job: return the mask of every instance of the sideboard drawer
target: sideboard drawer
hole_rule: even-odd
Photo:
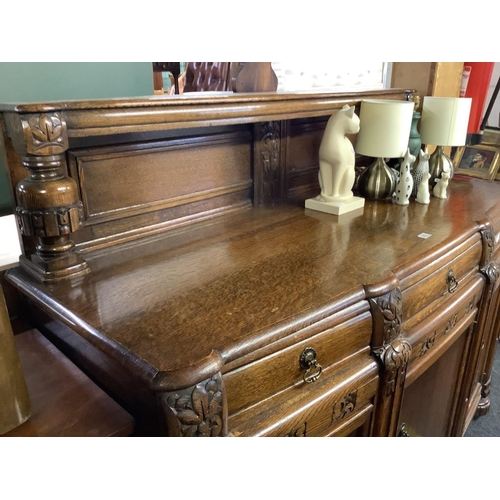
[[[453,344],[458,334],[470,325],[476,318],[478,305],[480,301],[485,282],[485,278],[481,274],[477,274],[452,296],[448,296],[436,302],[439,307],[431,313],[426,314],[425,322],[421,323],[406,331],[405,336],[412,346],[412,350],[406,380],[407,385],[411,384],[414,379],[428,367]],[[425,314],[432,307],[428,307],[424,310]]]
[[[360,353],[352,363],[340,369],[329,370],[325,377],[305,387],[303,385],[292,387],[285,391],[229,418],[229,431],[231,436],[282,436],[295,437],[318,436],[339,436],[346,435],[363,425],[372,414],[379,381],[378,374],[378,366],[374,359],[369,356],[369,348],[366,352]]]
[[[478,268],[482,253],[482,242],[477,238],[472,242],[468,240],[434,262],[409,276],[401,280],[401,285],[403,301],[403,323],[411,319],[429,305],[438,307],[438,300],[449,294],[455,294],[459,291]],[[431,313],[433,308],[431,307],[427,314]],[[406,325],[405,328],[411,328],[412,325]]]
[[[372,328],[371,315],[366,309],[364,313],[286,348],[224,374],[224,381],[227,393],[229,416],[292,386],[296,386],[301,390],[308,391],[318,383],[305,383],[304,377],[309,378],[322,370],[318,380],[324,379],[329,367],[340,362],[349,362],[349,356],[369,347]],[[306,348],[313,348],[316,353],[317,367],[313,368],[306,375],[306,370],[300,367],[300,357]]]

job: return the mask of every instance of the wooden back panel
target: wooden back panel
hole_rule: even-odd
[[[0,106],[0,121],[12,190],[31,172],[29,179],[36,179],[39,167],[48,172],[54,153],[67,179],[64,189],[72,191],[71,220],[71,240],[84,252],[126,242],[194,222],[255,205],[271,204],[280,199],[292,198],[303,199],[317,192],[318,150],[328,118],[345,104],[357,105],[365,98],[406,99],[412,93],[401,89],[357,93],[329,94],[296,94],[262,93],[223,95],[158,96],[150,99],[128,99]],[[34,217],[33,229],[23,231],[23,251],[27,258],[36,253],[36,240],[31,233],[38,231],[41,237],[59,237],[57,247],[51,239],[44,255],[58,249],[58,259],[69,247],[64,235],[66,228],[60,202],[54,206],[54,198],[37,195],[37,205],[62,217],[58,230],[53,219],[43,220],[40,227],[33,208],[21,207],[26,217]],[[77,203],[81,203],[79,228],[76,217]],[[39,157],[39,165],[29,162]],[[67,265],[74,265],[67,254]]]
[[[104,240],[128,239],[132,232],[135,237],[143,232],[165,229],[173,224],[178,225],[199,217],[206,218],[227,210],[249,206],[252,183],[251,170],[252,134],[248,130],[204,135],[182,139],[170,139],[130,143],[122,145],[102,146],[68,151],[68,164],[69,174],[78,184],[84,212],[83,229],[78,232],[76,241],[86,247],[85,242]]]

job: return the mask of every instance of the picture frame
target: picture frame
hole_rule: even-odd
[[[486,126],[483,135],[483,139],[482,143],[486,145],[491,145],[489,146],[496,147],[500,152],[500,128]],[[495,181],[500,181],[500,165],[495,176]]]
[[[458,147],[453,160],[455,174],[468,176],[488,180],[498,179],[498,169],[500,161],[500,148],[494,145],[478,144],[480,145]]]

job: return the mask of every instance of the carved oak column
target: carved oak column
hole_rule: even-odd
[[[498,321],[500,302],[500,294],[498,284],[498,279],[500,276],[500,265],[492,261],[494,248],[495,236],[493,227],[489,227],[481,231],[483,243],[483,255],[480,270],[487,280],[482,302],[483,306],[480,308],[486,312],[478,321],[478,328],[484,329],[483,340],[483,347],[485,350],[485,358],[481,384],[482,382],[481,398],[476,411],[476,416],[481,416],[488,413],[490,406],[490,397],[491,375],[496,349],[496,344],[495,325]]]
[[[169,437],[210,437],[227,436],[227,406],[225,390],[221,374],[219,373],[212,377],[191,387],[170,393],[163,393],[159,395],[159,400],[165,416]]]
[[[399,417],[404,389],[407,368],[412,350],[411,346],[401,334],[402,312],[402,297],[401,290],[397,287],[386,293],[378,296],[375,288],[366,287],[367,297],[369,301],[373,319],[372,352],[379,360],[381,367],[381,376],[375,416],[374,431],[374,436],[396,436]]]
[[[68,148],[68,140],[65,120],[61,112],[47,112],[39,114],[20,114],[8,113],[6,122],[8,133],[24,167],[28,170],[29,176],[17,184],[16,192],[17,205],[16,212],[21,232],[25,236],[34,240],[36,251],[30,255],[21,256],[20,263],[22,267],[42,282],[52,282],[67,278],[83,275],[89,271],[88,265],[77,251],[70,235],[81,227],[83,219],[83,208],[79,196],[76,182],[66,175],[67,170],[65,152]]]

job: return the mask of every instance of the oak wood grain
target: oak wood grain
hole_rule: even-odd
[[[474,220],[495,204],[499,188],[496,184],[457,180],[453,183],[449,200],[432,199],[429,206],[414,204],[402,210],[396,204],[368,202],[363,214],[344,223],[324,214],[310,211],[287,202],[280,206],[255,208],[239,214],[224,216],[210,224],[199,224],[148,244],[147,240],[116,253],[88,256],[92,272],[78,284],[63,283],[38,287],[20,270],[9,272],[9,278],[38,303],[48,303],[67,323],[69,315],[79,318],[75,327],[89,340],[110,355],[128,353],[134,369],[143,364],[147,373],[156,373],[154,386],[188,365],[197,370],[213,359],[213,351],[227,363],[275,341],[363,298],[361,283],[375,283],[383,280],[394,269],[423,255],[434,261],[459,243],[476,227]],[[423,210],[433,210],[438,213],[423,225],[420,220]],[[434,236],[425,240],[418,237],[424,230]],[[463,206],[465,193],[469,212],[464,215]]]

